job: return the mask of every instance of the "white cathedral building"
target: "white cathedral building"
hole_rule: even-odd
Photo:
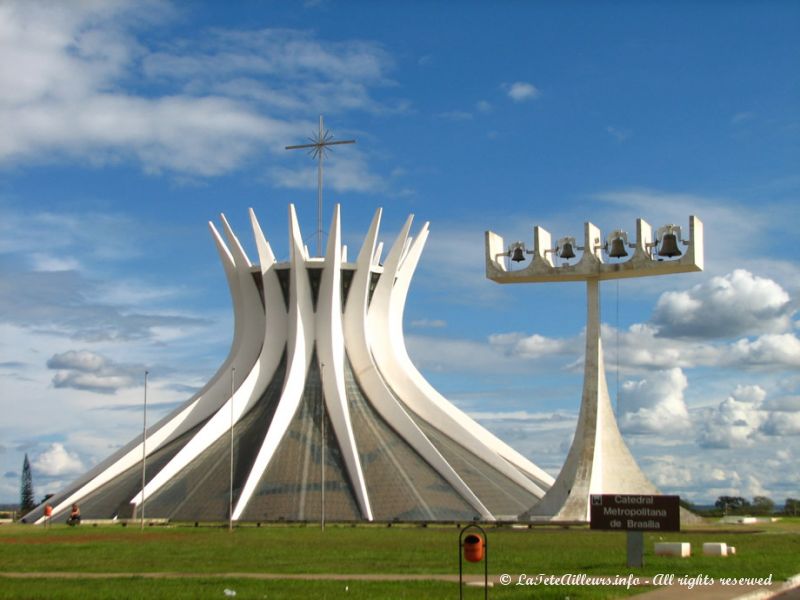
[[[554,483],[552,477],[473,420],[437,392],[416,369],[408,355],[403,334],[403,313],[408,289],[428,235],[427,222],[412,240],[410,216],[385,257],[378,239],[381,210],[377,211],[357,257],[351,262],[341,242],[340,208],[335,208],[324,257],[311,257],[303,242],[294,207],[289,207],[289,261],[279,263],[252,210],[250,214],[260,264],[252,263],[223,216],[224,237],[209,223],[233,298],[235,328],[230,353],[206,386],[173,412],[51,499],[54,520],[65,520],[73,503],[79,503],[84,519],[134,518],[144,502],[147,517],[186,521],[365,521],[508,520],[533,509]],[[27,517],[29,521],[42,521],[42,506]]]

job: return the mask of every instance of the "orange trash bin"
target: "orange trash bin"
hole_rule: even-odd
[[[484,556],[484,540],[480,535],[474,534],[469,534],[464,539],[463,545],[464,551],[464,558],[470,562],[480,562]]]

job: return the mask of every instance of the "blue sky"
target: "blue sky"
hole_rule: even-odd
[[[555,476],[568,450],[580,398],[585,307],[581,284],[498,286],[483,277],[483,232],[490,228],[510,240],[530,240],[535,224],[561,235],[580,235],[584,221],[632,232],[638,216],[657,226],[699,215],[706,227],[706,270],[702,273],[603,284],[603,329],[609,384],[623,433],[643,469],[662,490],[706,503],[721,495],[769,495],[779,502],[800,495],[800,346],[797,315],[800,266],[794,252],[799,216],[800,5],[789,2],[538,2],[231,2],[1,2],[0,7],[0,383],[0,502],[17,502],[23,454],[31,456],[37,496],[55,490],[140,432],[143,371],[150,370],[151,423],[205,382],[227,353],[233,331],[230,298],[206,223],[224,212],[252,255],[246,208],[254,207],[274,248],[286,258],[287,203],[295,202],[309,241],[315,229],[315,167],[310,157],[283,149],[314,134],[321,113],[338,139],[356,138],[357,144],[336,149],[326,167],[325,217],[341,201],[345,242],[356,251],[376,207],[384,207],[383,239],[389,244],[409,212],[433,229],[407,304],[405,330],[411,356],[437,389]]]

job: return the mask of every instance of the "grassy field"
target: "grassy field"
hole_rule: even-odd
[[[0,578],[0,598],[225,598],[224,589],[236,590],[236,598],[453,598],[458,588],[448,581],[327,581],[265,580],[246,577],[261,574],[411,574],[458,575],[458,529],[441,527],[329,526],[324,533],[314,526],[241,527],[230,533],[226,528],[172,526],[147,528],[144,532],[135,527],[112,526],[68,528],[60,525],[48,530],[39,527],[8,525],[0,527],[0,563],[2,572],[30,574],[21,579]],[[785,519],[777,523],[697,529],[674,534],[646,535],[645,568],[626,568],[625,534],[576,528],[488,529],[490,575],[510,574],[515,582],[520,575],[551,575],[574,574],[647,577],[662,573],[684,576],[735,577],[767,577],[780,581],[800,572],[800,519]],[[640,590],[612,587],[495,586],[492,598],[603,598],[630,594]],[[672,559],[652,556],[653,544],[662,538],[666,541],[690,541],[695,555],[688,559]],[[705,541],[723,541],[737,547],[737,555],[725,559],[699,556],[699,549]],[[121,574],[128,577],[96,579],[66,579],[72,573]],[[482,597],[482,590],[466,589],[465,598]],[[479,575],[483,568],[469,563],[465,572]],[[57,579],[36,578],[36,574],[67,574]],[[170,574],[167,578],[135,577],[139,574]]]

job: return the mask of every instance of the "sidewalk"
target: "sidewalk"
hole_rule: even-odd
[[[685,600],[689,598],[701,598],[705,600],[766,600],[772,598],[780,598],[780,600],[800,600],[800,574],[794,576],[785,582],[775,582],[769,586],[725,586],[718,584],[694,588],[690,590],[683,586],[678,585],[662,587],[653,590],[636,596],[637,599],[646,600]]]

